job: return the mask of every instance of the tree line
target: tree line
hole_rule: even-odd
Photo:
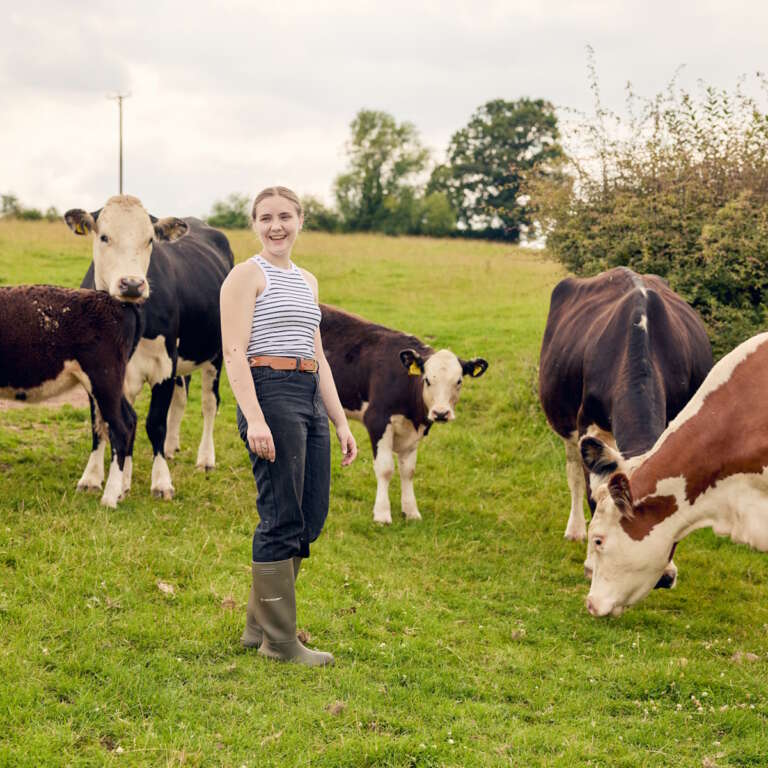
[[[430,152],[423,144],[413,123],[399,122],[387,112],[361,109],[350,124],[350,135],[345,145],[346,167],[333,182],[335,205],[330,208],[311,195],[303,199],[306,228],[334,232],[374,232],[438,236],[459,235],[518,241],[521,235],[533,223],[530,202],[521,193],[523,178],[546,177],[564,156],[554,107],[548,100],[523,98],[515,101],[491,100],[477,109],[466,125],[451,136],[444,163],[434,163]],[[214,204],[208,223],[223,227],[248,227],[248,197],[236,194]]]

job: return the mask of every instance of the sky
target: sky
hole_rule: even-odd
[[[474,110],[491,99],[545,98],[556,105],[564,119],[571,110],[591,111],[592,100],[587,73],[587,46],[593,47],[604,105],[622,111],[626,82],[648,98],[665,88],[677,71],[680,85],[694,89],[698,81],[733,90],[740,76],[768,70],[768,3],[757,0],[633,1],[626,0],[456,1],[255,0],[201,4],[155,1],[67,3],[29,0],[4,9],[0,35],[0,192],[16,194],[26,206],[96,209],[118,189],[118,109],[110,94],[131,93],[124,103],[124,191],[138,196],[153,215],[203,215],[232,192],[252,196],[266,185],[281,184],[331,203],[333,179],[345,168],[344,146],[353,117],[362,108],[382,110],[415,125],[435,162],[442,161],[450,136],[468,122]]]

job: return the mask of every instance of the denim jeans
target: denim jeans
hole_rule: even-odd
[[[260,521],[253,536],[252,557],[254,562],[273,562],[297,556],[309,558],[309,546],[320,535],[328,513],[330,482],[330,447],[328,417],[320,395],[318,374],[297,371],[279,371],[266,367],[251,368],[257,397],[274,440],[276,455],[274,464],[251,452],[247,442],[247,422],[238,406],[237,411],[238,430],[248,450],[258,491],[257,505]]]

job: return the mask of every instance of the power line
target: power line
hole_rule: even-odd
[[[113,96],[107,96],[108,99],[117,101],[119,110],[119,194],[123,195],[123,100],[130,97],[132,93],[128,92],[129,93],[122,94],[118,93]]]

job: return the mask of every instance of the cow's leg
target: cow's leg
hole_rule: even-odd
[[[154,457],[151,478],[151,492],[156,498],[172,499],[174,492],[170,472],[164,454],[164,447],[166,435],[168,411],[173,395],[175,384],[175,377],[170,377],[152,387],[152,394],[146,424],[147,433],[153,448]]]
[[[129,362],[124,383],[124,394],[127,404],[132,407],[144,383],[143,378],[139,375],[133,373]],[[132,456],[136,430],[135,423],[131,437],[123,471],[123,497],[130,491],[132,482]]]
[[[222,361],[220,356],[216,361],[205,363],[201,368],[201,394],[203,421],[203,431],[197,457],[196,467],[210,471],[215,467],[215,453],[213,436],[214,430],[214,423],[219,401],[218,384]]]
[[[583,466],[578,444],[578,434],[574,433],[569,439],[564,438],[566,457],[566,473],[571,495],[571,504],[569,518],[564,538],[575,541],[582,541],[586,539],[586,527],[583,506],[583,500],[586,489],[586,484]]]
[[[374,446],[374,469],[377,481],[377,488],[373,514],[374,523],[391,524],[392,520],[389,496],[389,484],[394,471],[393,436],[393,429],[391,423],[386,428]]]
[[[401,506],[404,516],[409,520],[420,520],[421,516],[418,509],[415,497],[413,481],[417,459],[417,446],[408,451],[398,453],[398,461],[401,485]]]
[[[176,377],[172,401],[168,412],[167,425],[167,429],[164,449],[164,453],[167,458],[171,459],[180,448],[180,428],[183,416],[186,406],[190,376]]]
[[[134,410],[127,401],[118,385],[113,389],[94,389],[94,396],[103,418],[108,424],[112,453],[109,473],[101,500],[102,505],[115,508],[124,494],[123,474],[127,455],[131,447],[136,425],[136,418]]]
[[[104,479],[104,458],[106,442],[108,435],[107,428],[93,396],[89,393],[92,433],[92,450],[83,473],[77,485],[77,491],[94,490],[100,490]]]

